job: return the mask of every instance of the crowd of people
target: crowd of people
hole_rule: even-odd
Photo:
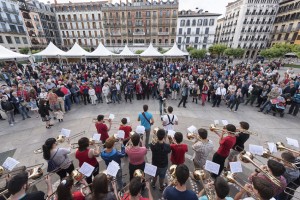
[[[173,127],[179,124],[177,116],[173,114],[173,107],[164,105],[165,100],[174,101],[178,99],[178,108],[182,104],[186,109],[187,102],[207,106],[207,102],[211,102],[211,107],[227,106],[229,111],[238,111],[240,103],[255,105],[260,112],[278,114],[283,117],[286,106],[290,104],[288,113],[296,116],[299,110],[300,100],[300,75],[289,69],[285,72],[284,77],[280,77],[278,70],[281,65],[277,63],[259,64],[246,64],[242,63],[230,66],[225,63],[216,63],[210,60],[185,62],[143,62],[139,63],[129,62],[77,63],[61,66],[45,63],[22,66],[13,64],[7,65],[2,68],[1,77],[4,82],[0,92],[2,113],[12,127],[15,123],[14,115],[20,114],[24,120],[34,116],[43,121],[48,130],[53,126],[53,118],[63,122],[63,116],[77,104],[81,106],[101,104],[101,103],[114,104],[123,102],[130,103],[152,98],[159,101],[161,118],[163,129],[155,130],[150,142],[152,126],[156,123],[147,105],[143,105],[143,111],[136,116],[144,128],[144,133],[134,133],[128,124],[126,117],[122,119],[119,129],[125,132],[121,150],[116,148],[116,138],[110,134],[111,122],[105,123],[104,115],[98,115],[95,125],[101,141],[104,145],[103,150],[98,146],[91,148],[89,139],[85,137],[79,139],[75,156],[79,163],[79,168],[85,162],[95,167],[91,176],[79,181],[86,190],[75,188],[72,173],[76,167],[68,156],[71,152],[70,148],[61,148],[57,146],[57,140],[53,138],[48,138],[43,146],[43,157],[48,163],[48,172],[55,171],[60,178],[60,184],[54,192],[52,187],[50,177],[46,178],[47,196],[57,200],[82,200],[90,198],[94,200],[126,199],[130,200],[143,199],[153,199],[151,191],[157,187],[162,193],[162,197],[169,200],[190,199],[211,199],[209,190],[214,191],[215,199],[233,199],[229,196],[230,188],[223,173],[231,169],[225,162],[233,162],[237,160],[237,156],[243,153],[245,143],[249,137],[247,131],[250,125],[246,122],[240,122],[240,128],[228,123],[221,132],[216,132],[220,137],[218,150],[213,154],[212,161],[220,166],[219,172],[210,175],[213,181],[203,185],[204,189],[197,194],[193,191],[188,189],[186,183],[190,176],[190,171],[185,163],[185,155],[188,150],[188,145],[183,142],[183,134],[177,131],[172,138],[167,139],[168,131],[177,130]],[[298,163],[299,154],[284,152],[281,156],[284,161],[270,160],[258,170],[249,177],[249,182],[232,198],[239,199],[284,200],[293,198],[286,191],[293,195],[293,190],[299,186],[299,169],[285,163]],[[207,130],[200,128],[196,134],[196,140],[192,148],[194,152],[193,158],[194,170],[202,170],[215,144],[208,137]],[[8,180],[7,187],[11,199],[44,199],[44,192],[25,193],[28,187],[28,174],[21,173]],[[100,173],[101,169],[97,157],[101,157],[107,167],[112,160],[121,166],[124,159],[128,159],[129,183],[125,192],[124,187],[122,168],[119,169],[114,181],[106,173]],[[145,156],[150,150],[152,155],[151,164],[157,167],[156,174],[151,180],[147,180],[142,176],[136,176],[136,170],[144,171],[146,160]],[[165,179],[170,163],[177,166],[173,174],[174,180],[167,184]],[[267,176],[261,171],[267,171],[280,182],[280,186]],[[148,197],[142,197],[146,192]]]

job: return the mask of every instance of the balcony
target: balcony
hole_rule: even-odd
[[[133,35],[136,36],[140,36],[145,35],[145,32],[133,32]]]
[[[16,9],[6,8],[8,7],[3,7],[3,10],[8,13],[16,14],[20,14],[19,13]]]
[[[114,36],[121,36],[121,33],[119,32],[113,32],[109,35]]]
[[[158,35],[169,35],[169,32],[158,32]]]

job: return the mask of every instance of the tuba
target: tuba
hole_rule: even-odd
[[[156,134],[159,129],[158,127],[153,130],[153,134],[151,144],[154,145],[158,142],[158,139]]]
[[[217,196],[216,193],[215,187],[213,186],[205,187],[205,183],[206,184],[214,181],[212,179],[209,174],[204,170],[200,170],[198,169],[193,172],[194,179],[201,182],[201,184],[202,184],[206,194],[209,200],[215,200]]]
[[[250,163],[252,164],[260,171],[272,182],[279,187],[281,187],[281,182],[267,170],[263,169],[261,169],[258,165],[258,164],[253,161],[254,157],[252,153],[244,151],[243,151],[239,154],[239,158],[242,162],[246,163]]]

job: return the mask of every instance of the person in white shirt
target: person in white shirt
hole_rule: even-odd
[[[217,104],[217,107],[219,107],[221,100],[224,99],[224,98],[226,94],[226,88],[224,88],[224,84],[220,84],[220,85],[217,89],[215,94],[216,94],[213,104],[212,108],[213,106],[214,108]]]
[[[96,105],[96,99],[97,99],[94,88],[91,86],[90,87],[88,91],[89,96],[91,100],[92,105]]]
[[[236,194],[234,198],[234,200],[241,200],[239,199],[248,200],[253,200],[257,199],[264,200],[275,200],[275,198],[273,198],[274,194],[272,187],[270,187],[270,183],[266,180],[262,178],[258,177],[253,177],[252,180],[252,185],[248,183],[245,184],[244,188],[241,188],[241,191]],[[251,192],[252,197],[248,197],[244,198],[244,197],[247,193],[247,191]]]
[[[164,128],[166,131],[170,130],[174,130],[173,124],[174,125],[178,125],[178,119],[176,115],[172,114],[173,110],[173,107],[169,106],[167,109],[168,114],[164,115],[163,118],[163,124]]]

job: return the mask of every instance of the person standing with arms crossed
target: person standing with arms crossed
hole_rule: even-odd
[[[153,115],[149,112],[148,111],[148,105],[144,105],[143,107],[143,111],[145,112],[139,113],[138,117],[138,121],[142,122],[140,123],[142,124],[140,125],[145,127],[146,137],[145,141],[145,145],[148,150],[149,146],[149,141],[151,129],[151,125],[155,124],[154,123]]]

